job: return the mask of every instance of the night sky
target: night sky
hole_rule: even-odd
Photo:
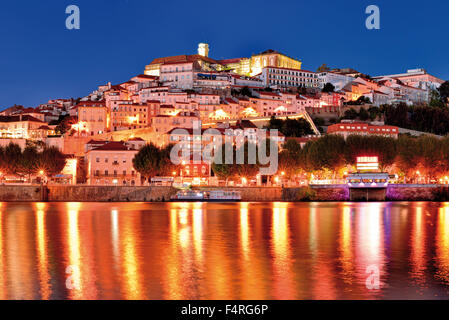
[[[305,1],[301,0],[251,1],[162,1],[120,0],[0,1],[0,110],[15,104],[34,107],[53,98],[83,97],[109,80],[115,85],[143,72],[144,66],[157,57],[195,53],[199,42],[209,42],[211,57],[217,59],[247,56],[269,49],[274,49],[303,60],[303,69],[314,70],[324,62],[333,67],[351,67],[373,76],[383,74],[400,73],[410,69],[422,67],[438,77],[449,80],[449,1],[445,0],[379,0]],[[379,5],[381,12],[381,30],[369,30],[365,28],[366,7],[372,4]],[[78,5],[81,12],[81,30],[69,30],[65,29],[66,7],[72,4]]]

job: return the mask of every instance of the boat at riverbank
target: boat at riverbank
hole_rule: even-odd
[[[231,191],[215,190],[209,191],[187,190],[183,190],[178,192],[172,198],[171,196],[171,201],[190,202],[237,202],[241,201],[241,192],[237,191]]]

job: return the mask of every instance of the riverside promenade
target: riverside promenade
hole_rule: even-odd
[[[53,185],[46,186],[36,185],[1,185],[0,190],[0,202],[161,202],[170,201],[171,197],[178,191],[174,187],[156,186],[137,187],[113,186],[75,186]],[[224,190],[241,191],[242,201],[248,202],[305,201],[349,201],[349,191],[346,185],[331,185],[329,186],[315,186],[299,188],[265,187],[202,187],[197,190]],[[449,194],[448,186],[434,185],[389,185],[386,195],[386,201],[444,201],[448,199],[441,199],[441,194]],[[380,202],[385,199],[376,199]]]

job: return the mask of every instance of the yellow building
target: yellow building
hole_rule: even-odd
[[[200,43],[198,49],[198,54],[194,55],[185,55],[161,58],[154,59],[151,64],[147,65],[144,72],[147,75],[159,76],[161,65],[169,63],[169,64],[178,63],[189,61],[196,61],[200,63],[201,69],[208,71],[215,70],[219,71],[224,70],[230,70],[240,75],[253,76],[261,73],[264,67],[280,67],[301,70],[302,64],[300,60],[292,58],[274,50],[267,50],[259,54],[254,55],[250,58],[240,58],[220,60],[217,61],[209,58],[209,45],[204,43]]]
[[[261,73],[264,67],[275,67],[288,68],[292,69],[301,70],[302,65],[302,61],[287,56],[274,50],[268,50],[259,54],[251,56],[251,76],[253,76]]]

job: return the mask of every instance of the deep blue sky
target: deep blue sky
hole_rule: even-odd
[[[250,1],[246,0],[234,1],[198,1],[90,0],[26,1],[0,1],[0,110],[15,104],[35,106],[52,98],[84,97],[99,85],[107,82],[118,83],[144,71],[144,66],[154,58],[162,56],[196,53],[197,42],[208,42],[211,48],[210,56],[217,59],[247,56],[271,48],[302,59],[304,69],[314,70],[324,62],[333,67],[351,67],[372,75],[404,72],[408,68],[424,67],[432,74],[449,80],[449,0],[341,0],[306,1],[302,0]],[[381,8],[381,31],[370,31],[365,28],[365,8],[372,3]],[[81,12],[81,30],[70,31],[65,28],[65,8],[71,4],[79,5]]]

